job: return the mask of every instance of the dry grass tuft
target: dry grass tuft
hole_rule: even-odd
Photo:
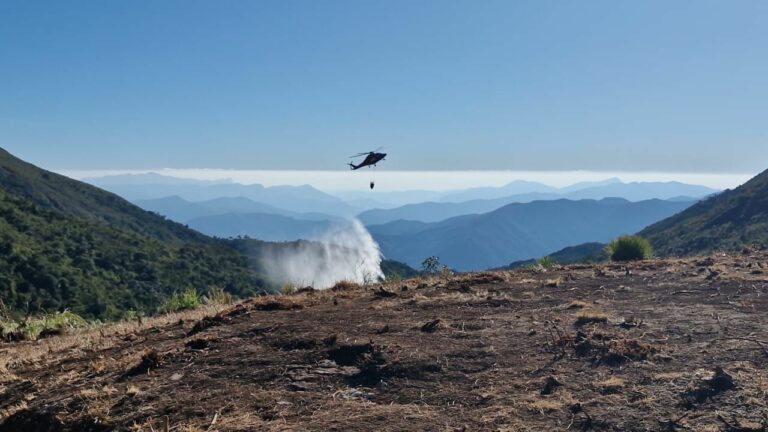
[[[153,327],[164,327],[181,320],[188,321],[198,320],[205,316],[218,313],[225,309],[222,305],[210,304],[194,310],[189,310],[143,319],[139,322],[134,320],[76,329],[71,329],[66,335],[48,338],[33,342],[17,342],[4,346],[4,350],[0,351],[0,371],[17,369],[26,365],[57,358],[59,354],[71,351],[100,350],[108,349],[115,345],[115,341]]]
[[[600,311],[592,310],[583,310],[577,313],[576,317],[575,326],[581,326],[590,323],[604,323],[608,321],[608,316],[604,313]]]
[[[613,376],[605,380],[593,383],[594,388],[601,393],[606,394],[616,393],[622,390],[626,386],[626,382],[622,379],[618,377]]]
[[[336,283],[331,289],[333,291],[343,291],[357,289],[361,287],[358,283],[348,280],[341,280]]]
[[[552,412],[559,411],[563,409],[564,405],[561,401],[550,399],[534,400],[528,404],[529,409],[540,412]]]
[[[563,308],[567,310],[582,309],[589,307],[589,304],[583,301],[579,300],[575,300],[563,306]]]
[[[652,375],[652,379],[656,381],[673,381],[683,379],[686,377],[686,374],[681,372],[668,372],[664,373],[660,373]]]
[[[84,399],[94,399],[98,397],[99,397],[100,392],[98,390],[94,389],[81,389],[79,392],[80,397]]]

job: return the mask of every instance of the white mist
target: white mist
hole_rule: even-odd
[[[359,283],[375,282],[385,278],[380,266],[382,259],[381,253],[378,245],[360,221],[354,219],[336,225],[308,242],[303,242],[298,246],[262,256],[269,278],[278,283],[292,283],[298,286],[312,286],[317,289],[331,288],[337,281],[347,280]]]

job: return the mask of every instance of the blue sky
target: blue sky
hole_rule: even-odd
[[[560,170],[755,173],[768,166],[768,1],[447,1],[290,1],[5,1],[0,9],[0,146],[34,163],[57,170],[179,168],[341,170],[349,154],[384,146],[389,155],[386,168],[400,170]]]

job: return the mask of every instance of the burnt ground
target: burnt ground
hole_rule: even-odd
[[[506,431],[592,430],[597,431],[763,431],[768,424],[768,255],[753,252],[689,259],[472,274],[383,285],[253,299],[216,313],[211,311],[128,325],[116,325],[41,341],[0,344],[0,431],[122,430],[163,431],[247,430]]]

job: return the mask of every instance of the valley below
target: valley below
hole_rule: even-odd
[[[556,266],[411,279],[396,283],[361,286],[343,283],[328,291],[302,290],[292,295],[256,297],[227,306],[209,306],[198,310],[101,326],[29,342],[0,342],[0,431],[94,431],[111,430],[156,431],[336,430],[511,431],[573,430],[634,431],[762,431],[768,426],[768,322],[763,318],[768,304],[768,253],[746,250],[742,252],[704,257],[590,265]]]

